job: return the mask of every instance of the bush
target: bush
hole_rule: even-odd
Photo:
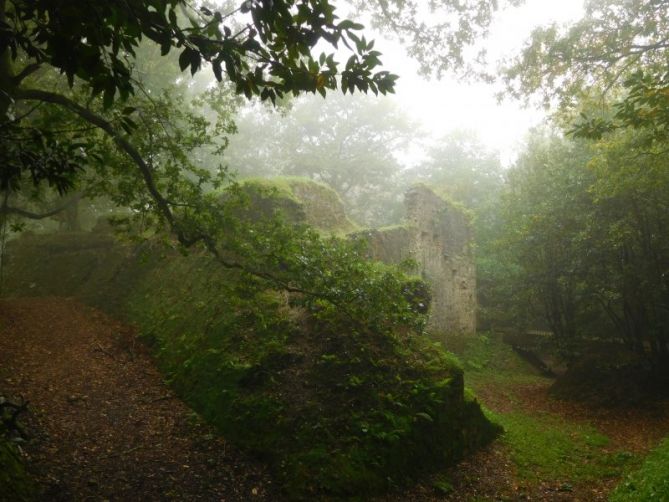
[[[269,460],[288,497],[309,498],[315,494],[368,495],[402,484],[429,469],[458,460],[465,452],[489,441],[500,431],[484,418],[476,401],[464,398],[462,370],[455,359],[420,333],[425,320],[414,300],[417,282],[394,268],[362,259],[362,252],[352,243],[305,234],[309,238],[289,245],[301,247],[293,257],[282,255],[280,268],[290,271],[292,293],[279,292],[262,280],[240,271],[224,271],[206,256],[171,257],[148,273],[130,300],[131,316],[156,349],[160,364],[181,396],[206,418],[220,427],[227,438]]]
[[[610,497],[611,502],[654,501],[660,501],[669,500],[669,438],[666,438],[648,457],[644,462],[641,468],[627,476],[616,488],[613,492]]]

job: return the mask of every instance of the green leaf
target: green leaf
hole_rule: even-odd
[[[178,61],[180,70],[183,71],[189,66],[191,61],[190,56],[190,52],[192,51],[188,48],[185,48],[180,55]]]

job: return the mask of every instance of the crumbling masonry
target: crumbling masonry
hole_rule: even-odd
[[[362,232],[368,242],[371,255],[375,258],[388,263],[397,263],[411,258],[417,265],[417,272],[430,286],[432,298],[428,328],[433,335],[474,333],[476,326],[476,275],[470,222],[463,211],[440,197],[425,185],[418,185],[408,191],[405,197],[408,222],[404,225]]]

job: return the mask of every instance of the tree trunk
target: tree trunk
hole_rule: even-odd
[[[13,91],[11,54],[9,48],[6,48],[0,55],[0,123],[5,122],[8,118],[8,114],[12,101]],[[4,24],[6,21],[5,8],[6,10],[6,0],[0,0],[0,24]]]

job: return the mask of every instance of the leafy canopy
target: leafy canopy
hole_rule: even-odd
[[[669,54],[669,0],[634,2],[626,0],[585,0],[583,18],[569,26],[552,25],[536,29],[522,52],[504,69],[503,78],[512,94],[517,97],[541,96],[546,104],[557,101],[563,108],[578,109],[584,97],[593,95],[604,102],[602,107],[583,116],[574,129],[578,135],[595,139],[615,129],[630,127],[648,129],[660,140],[667,135],[663,132],[669,124],[668,101],[669,80],[666,74],[666,67]],[[612,111],[606,103],[612,99],[618,102]]]
[[[341,88],[345,92],[363,91],[384,94],[393,90],[396,77],[385,71],[376,71],[381,62],[373,44],[358,34],[363,25],[337,18],[333,4],[323,0],[244,1],[236,8],[223,12],[183,0],[135,0],[97,3],[86,7],[62,0],[0,0],[0,137],[5,155],[0,181],[6,196],[1,213],[10,213],[6,198],[12,193],[29,188],[20,179],[29,180],[33,186],[50,185],[61,193],[74,189],[101,162],[91,154],[100,138],[88,137],[85,142],[53,125],[35,120],[34,111],[46,104],[99,130],[125,158],[124,175],[134,170],[134,179],[143,187],[141,202],[173,230],[186,246],[205,239],[201,232],[189,228],[183,214],[205,204],[202,195],[215,181],[188,156],[189,146],[169,137],[157,138],[137,131],[137,105],[119,106],[141,91],[143,101],[155,102],[137,74],[140,43],[157,45],[166,62],[170,52],[178,51],[178,66],[194,74],[207,65],[218,79],[229,82],[237,93],[273,101],[288,94],[307,92],[326,94],[326,90]],[[335,60],[335,54],[316,53],[318,43],[335,48],[343,44],[351,55],[344,65]],[[71,91],[49,85],[41,77],[56,72],[66,75]],[[146,129],[166,128],[161,114],[154,114]],[[156,149],[170,150],[173,160],[156,155]],[[177,129],[192,126],[177,117]]]
[[[287,93],[320,92],[337,88],[336,75],[340,77],[342,90],[352,92],[356,90],[386,93],[392,91],[396,77],[385,71],[372,72],[379,64],[380,53],[373,50],[373,42],[367,42],[356,34],[363,26],[348,20],[339,21],[331,4],[321,0],[246,0],[235,10],[225,13],[194,5],[184,0],[139,0],[96,2],[83,8],[80,4],[66,0],[3,0],[0,22],[0,54],[9,49],[13,61],[24,53],[31,62],[49,64],[65,74],[72,86],[75,77],[90,84],[93,95],[103,94],[106,106],[111,105],[116,94],[125,99],[134,92],[132,61],[139,43],[145,37],[159,45],[163,56],[174,50],[179,51],[179,66],[194,74],[207,62],[219,81],[225,76],[236,85],[238,92],[273,100]],[[314,47],[321,40],[335,47],[342,43],[353,52],[343,70],[332,54],[314,56]]]

